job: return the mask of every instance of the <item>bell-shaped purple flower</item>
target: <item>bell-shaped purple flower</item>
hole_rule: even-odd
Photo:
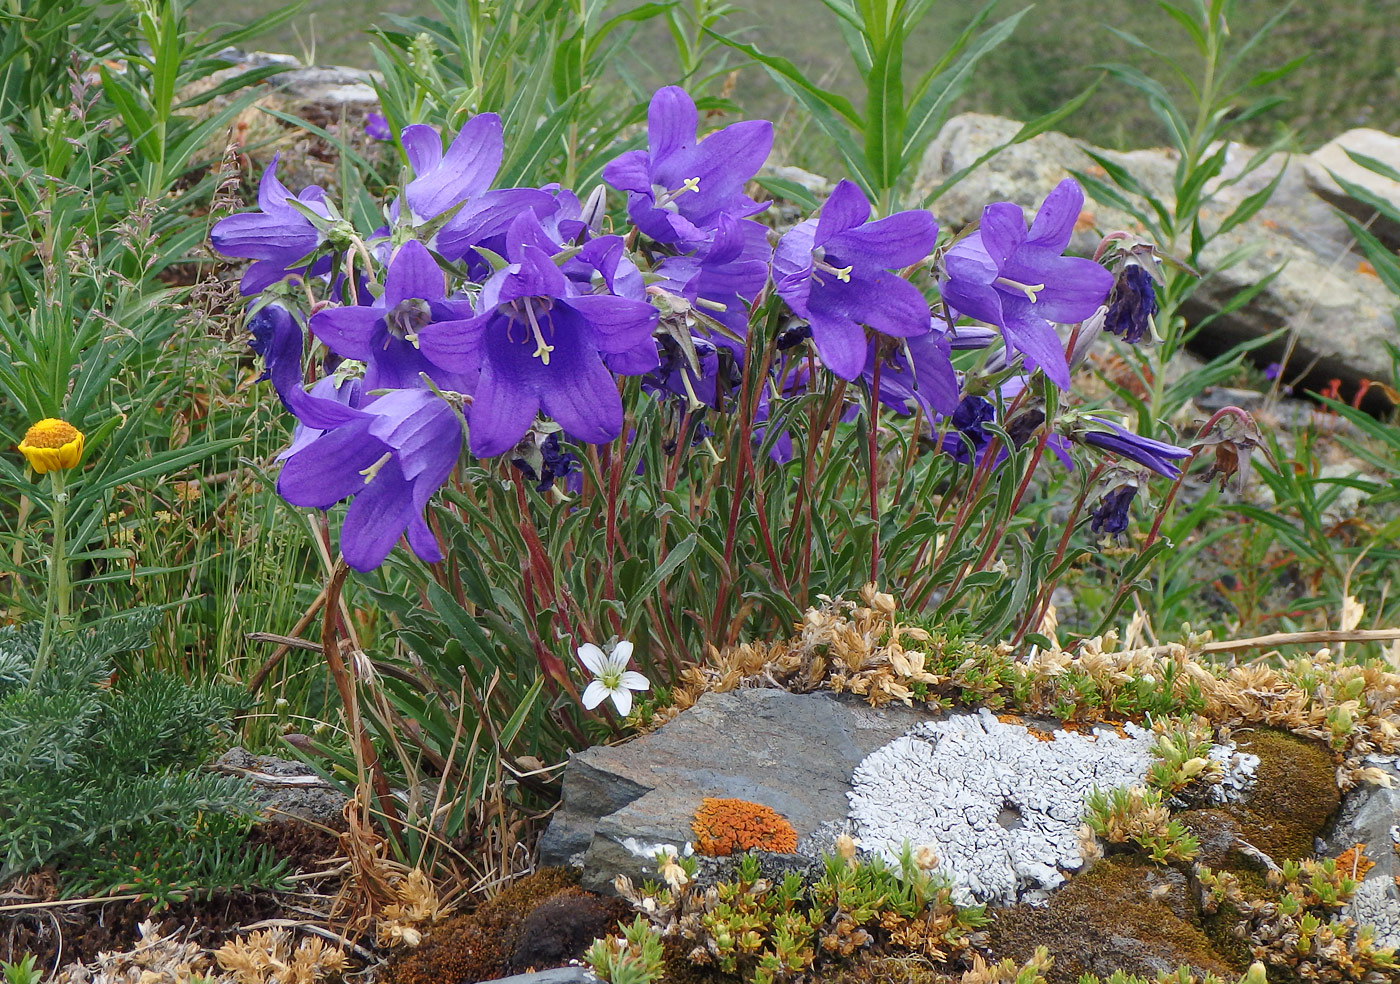
[[[423,514],[430,497],[443,485],[457,461],[461,444],[460,419],[444,400],[426,389],[395,390],[367,405],[358,419],[326,431],[286,459],[276,484],[280,495],[295,506],[327,509],[342,499],[352,498],[341,529],[341,551],[347,563],[358,572],[378,567],[405,531],[413,551],[426,562],[439,562],[443,556]]]
[[[1180,469],[1175,462],[1193,456],[1190,449],[1140,436],[1113,422],[1100,417],[1088,416],[1084,418],[1084,426],[1076,430],[1071,436],[1080,443],[1110,452],[1133,461],[1167,478],[1174,479],[1180,476]]]
[[[456,323],[474,316],[468,302],[446,300],[444,273],[425,246],[412,239],[401,246],[389,264],[382,294],[369,305],[349,305],[323,309],[310,318],[310,330],[339,356],[365,362],[365,388],[369,390],[419,387],[419,373],[427,373],[440,387],[462,392],[470,392],[469,377],[453,373],[433,364],[416,345],[418,331],[434,321]]]
[[[603,178],[613,187],[628,193],[628,215],[643,233],[660,243],[694,245],[706,240],[706,231],[717,226],[721,214],[741,219],[768,207],[749,198],[742,191],[766,160],[772,145],[772,124],[766,121],[738,121],[697,141],[698,112],[690,96],[677,86],[659,88],[650,102],[648,117],[649,150],[628,151],[604,166]]]
[[[376,112],[369,112],[366,116],[363,128],[366,135],[374,140],[383,142],[391,140],[392,136],[387,119],[384,114]]]
[[[254,295],[287,276],[298,262],[304,260],[326,240],[325,234],[300,209],[288,203],[294,200],[322,217],[330,218],[324,191],[316,186],[308,187],[294,197],[275,175],[279,157],[275,156],[263,174],[258,191],[259,211],[231,215],[215,223],[210,233],[211,244],[218,252],[231,257],[255,259],[241,279],[240,290],[244,296]]]
[[[557,208],[554,196],[539,189],[513,189],[489,190],[504,157],[504,143],[501,122],[495,113],[481,113],[465,122],[444,154],[440,132],[424,123],[404,127],[399,136],[415,177],[404,188],[402,201],[407,207],[411,224],[417,227],[454,208],[458,209],[436,234],[430,243],[449,261],[461,260],[471,248],[503,234],[520,211],[529,209],[543,215]],[[403,206],[397,201],[391,207],[391,218]]]
[[[302,359],[305,332],[290,312],[280,305],[270,304],[259,309],[249,320],[248,328],[252,336],[250,345],[264,360],[265,370],[262,377],[271,381],[283,406],[297,418],[300,424],[317,429],[332,428],[363,416],[346,400],[314,388],[310,394],[304,389]]]
[[[921,336],[930,330],[932,315],[919,289],[890,270],[921,262],[934,249],[938,227],[931,214],[922,210],[905,211],[869,223],[870,203],[857,185],[844,179],[836,187],[816,219],[798,224],[781,239],[772,262],[776,290],[794,311],[810,323],[814,342],[824,365],[839,377],[852,381],[859,376],[866,361],[867,343],[862,324],[891,337]]]
[[[721,215],[710,240],[691,253],[665,258],[656,271],[666,279],[657,285],[685,298],[703,314],[720,323],[741,339],[747,334],[748,308],[768,281],[769,263],[773,252],[768,243],[766,227],[758,223]]]
[[[978,230],[950,248],[944,261],[948,276],[942,285],[943,300],[962,313],[1000,328],[1009,346],[1063,389],[1069,386],[1069,370],[1062,344],[1051,322],[1071,324],[1089,317],[1103,301],[1113,284],[1113,275],[1090,259],[1061,256],[1069,242],[1083,203],[1083,193],[1076,182],[1067,178],[1046,196],[1028,232],[1021,207],[1007,201],[985,206]]]
[[[480,371],[469,416],[470,450],[480,458],[507,452],[523,437],[541,408],[573,438],[594,444],[613,440],[621,433],[623,420],[620,394],[602,357],[640,349],[651,354],[643,372],[656,366],[652,334],[659,312],[646,302],[604,294],[586,294],[560,271],[552,256],[557,249],[531,213],[523,213],[510,228],[509,265],[492,276],[481,289],[475,318],[452,325],[428,325],[417,333],[423,354],[436,364],[458,372]]]
[[[874,384],[876,355],[885,361],[880,367],[878,398],[882,404],[902,415],[913,414],[916,408],[921,408],[926,419],[938,415],[954,415],[960,405],[958,379],[951,363],[951,347],[944,333],[935,329],[925,334],[905,339],[903,343],[886,341],[878,337],[869,341],[866,364],[861,376],[869,386]]]

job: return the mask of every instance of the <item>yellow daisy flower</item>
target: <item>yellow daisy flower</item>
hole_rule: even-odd
[[[36,472],[41,475],[50,471],[71,469],[77,465],[83,452],[84,435],[71,424],[59,418],[46,418],[30,426],[18,447]]]

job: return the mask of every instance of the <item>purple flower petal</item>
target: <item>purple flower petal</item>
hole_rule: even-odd
[[[539,395],[512,384],[511,380],[499,377],[492,363],[488,360],[483,366],[469,414],[469,448],[473,455],[484,458],[501,454],[513,448],[527,432],[539,408]]]
[[[870,203],[859,187],[849,180],[843,179],[836,186],[821,208],[814,237],[814,246],[825,246],[833,236],[859,227],[868,220],[870,213]]]
[[[414,514],[410,483],[403,476],[396,461],[391,458],[380,467],[373,481],[366,485],[350,504],[341,528],[340,548],[347,564],[356,571],[367,572],[381,565],[404,532]]]
[[[367,485],[360,471],[369,467],[389,449],[368,435],[368,420],[362,420],[329,430],[305,448],[287,459],[277,479],[277,491],[286,501],[297,506],[326,509],[343,499],[361,492]]]
[[[383,299],[383,308],[392,309],[406,300],[419,299],[430,301],[440,300],[445,297],[444,274],[425,246],[416,240],[409,240],[400,246],[388,268]]]
[[[931,214],[922,210],[911,210],[894,214],[859,227],[840,232],[829,238],[824,245],[828,255],[841,263],[884,269],[904,268],[924,260],[932,251],[937,241],[938,227]],[[817,238],[820,244],[820,229]]]
[[[1036,215],[1026,241],[1027,245],[1038,246],[1062,253],[1069,244],[1077,221],[1082,210],[1084,198],[1083,191],[1073,178],[1065,178],[1046,197]]]

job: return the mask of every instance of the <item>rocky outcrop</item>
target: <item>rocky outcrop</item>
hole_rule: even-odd
[[[693,837],[691,823],[704,797],[735,798],[765,805],[783,815],[796,831],[800,852],[813,856],[831,848],[836,834],[844,830],[852,773],[868,754],[902,735],[925,715],[899,706],[875,709],[822,694],[799,695],[780,690],[755,689],[703,695],[696,705],[657,731],[622,746],[595,746],[573,756],[566,770],[562,804],[540,846],[542,864],[582,864],[584,889],[609,892],[618,873],[636,879],[655,875],[653,858],[663,846],[679,852]]]
[[[1322,389],[1330,378],[1341,378],[1345,397],[1362,378],[1390,380],[1391,366],[1386,344],[1398,340],[1394,309],[1400,301],[1388,291],[1358,252],[1334,205],[1368,222],[1374,210],[1350,199],[1326,173],[1331,169],[1400,205],[1396,185],[1352,163],[1341,148],[1349,147],[1400,168],[1400,140],[1370,131],[1352,131],[1311,155],[1277,154],[1251,173],[1240,177],[1251,148],[1230,148],[1224,172],[1207,187],[1215,196],[1201,214],[1207,231],[1222,221],[1243,200],[1283,173],[1270,202],[1250,220],[1211,241],[1201,256],[1204,278],[1182,311],[1190,324],[1216,317],[1192,344],[1204,355],[1215,355],[1239,343],[1286,327],[1298,344],[1289,362],[1288,376],[1304,375],[1302,389]],[[944,225],[955,230],[977,219],[985,202],[1008,199],[1032,210],[1056,183],[1074,170],[1103,178],[1103,170],[1084,153],[1087,148],[1129,171],[1148,192],[1170,204],[1176,158],[1172,150],[1158,149],[1119,152],[1090,147],[1061,133],[1048,133],[1001,151],[938,198],[931,208]],[[940,182],[1012,136],[1021,126],[1012,119],[967,113],[950,120],[926,152],[913,189],[918,197],[930,193]],[[1089,203],[1071,249],[1089,254],[1105,231],[1140,228],[1131,215],[1112,207]],[[1242,290],[1260,282],[1282,266],[1283,272],[1239,311],[1226,311],[1227,304]],[[1255,353],[1261,364],[1279,360],[1288,342],[1282,338]]]

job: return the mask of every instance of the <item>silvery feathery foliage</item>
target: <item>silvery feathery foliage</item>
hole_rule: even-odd
[[[29,684],[39,634],[33,625],[0,627],[0,790],[0,882],[60,857],[81,869],[85,859],[131,832],[158,830],[183,838],[201,810],[248,810],[252,804],[246,791],[234,778],[194,773],[242,702],[239,689],[220,685],[193,686],[167,674],[154,673],[112,682],[114,654],[145,647],[162,612],[137,612],[63,639],[41,679]]]
[[[1037,898],[1065,881],[1062,871],[1082,866],[1079,831],[1086,798],[1094,790],[1141,784],[1152,762],[1153,734],[1132,724],[1125,725],[1126,738],[1105,728],[1088,735],[1056,730],[1053,741],[1043,741],[1022,725],[1003,723],[985,709],[977,714],[963,714],[920,726],[868,756],[853,774],[850,817],[863,846],[894,860],[904,844],[931,847],[938,859],[938,868],[952,879],[954,897],[960,904],[1005,903]],[[1237,765],[1227,758],[1227,777]]]

